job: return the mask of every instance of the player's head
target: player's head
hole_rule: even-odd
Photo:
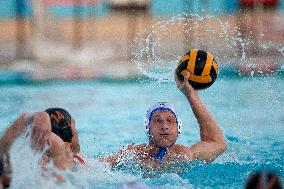
[[[161,146],[168,147],[174,144],[176,141],[181,131],[181,122],[178,118],[173,105],[167,102],[159,102],[154,105],[147,111],[145,123],[146,125],[146,132],[148,136],[149,140],[149,142],[157,146]]]

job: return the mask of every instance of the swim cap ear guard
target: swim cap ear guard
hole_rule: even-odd
[[[148,139],[151,140],[150,129],[150,122],[154,112],[161,110],[164,110],[171,111],[174,115],[176,119],[178,132],[178,137],[181,133],[182,129],[182,121],[178,118],[173,105],[167,102],[158,102],[158,103],[152,106],[147,112],[146,116],[144,120],[145,132],[147,136]]]

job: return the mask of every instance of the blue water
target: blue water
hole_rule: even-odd
[[[272,170],[284,178],[284,96],[284,77],[267,76],[265,77],[243,77],[219,78],[210,88],[199,93],[204,102],[217,120],[228,141],[228,150],[211,164],[204,164],[200,162],[191,162],[184,164],[177,164],[167,167],[165,171],[158,172],[140,169],[139,166],[130,164],[113,169],[104,164],[99,163],[93,159],[111,154],[129,143],[142,143],[147,142],[144,132],[143,120],[147,109],[157,101],[168,101],[174,104],[180,117],[183,121],[183,132],[178,140],[180,144],[191,145],[199,140],[199,132],[197,123],[185,98],[177,89],[174,83],[160,83],[142,80],[132,81],[83,81],[53,82],[30,84],[4,84],[0,86],[0,112],[1,132],[23,111],[41,111],[49,107],[58,106],[67,108],[76,120],[82,152],[87,156],[88,168],[74,173],[62,173],[67,177],[67,182],[61,185],[55,185],[53,180],[43,179],[40,175],[37,160],[41,154],[34,155],[27,147],[23,148],[25,144],[20,140],[14,146],[12,152],[15,173],[12,188],[44,188],[48,187],[69,188],[116,188],[126,182],[135,182],[142,185],[155,188],[242,188],[246,179],[251,172],[258,170]],[[150,174],[153,178],[144,178],[145,174]]]

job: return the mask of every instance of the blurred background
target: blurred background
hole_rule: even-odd
[[[137,66],[137,61],[143,68],[148,69],[146,65],[170,61],[177,61],[181,55],[192,48],[200,48],[212,52],[220,65],[231,65],[237,67],[238,71],[245,74],[253,72],[266,73],[271,73],[281,68],[284,54],[284,0],[169,0],[1,0],[0,6],[0,82],[14,80],[22,81],[35,80],[64,79],[122,78],[134,77],[144,75],[141,71],[141,66]]]

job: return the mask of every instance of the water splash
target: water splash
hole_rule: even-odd
[[[48,166],[48,172],[42,172],[39,161],[43,154],[36,152],[32,151],[30,147],[30,136],[23,136],[18,139],[14,144],[11,150],[11,159],[13,170],[12,181],[11,188],[55,188],[77,188],[115,188],[122,183],[132,182],[136,182],[139,178],[135,176],[129,174],[123,173],[123,174],[117,171],[113,171],[109,165],[105,163],[100,162],[92,158],[86,158],[87,167],[78,167],[78,170],[74,171],[62,171],[55,168],[52,164]],[[52,175],[53,171],[59,174],[66,180],[61,184],[56,183],[55,179]]]
[[[60,189],[67,188],[74,189],[103,188],[131,188],[135,187],[142,188],[159,188],[158,186],[165,188],[170,188],[174,185],[177,188],[192,188],[190,183],[185,179],[183,179],[175,173],[158,174],[161,176],[154,178],[145,178],[141,177],[140,172],[134,174],[133,169],[137,168],[137,164],[132,167],[128,165],[132,171],[128,172],[119,170],[112,169],[108,164],[100,162],[92,158],[86,158],[87,167],[80,167],[75,171],[61,171],[57,169],[51,164],[48,168],[48,172],[43,173],[38,163],[42,153],[34,153],[29,146],[29,140],[24,137],[19,138],[12,148],[11,153],[13,168],[13,179],[11,188],[21,188],[25,189],[32,188],[37,188],[41,189],[46,188],[56,188]],[[66,180],[62,183],[58,184],[52,176],[53,171],[59,174]]]
[[[267,40],[267,33],[261,32],[257,33],[249,28],[245,32],[243,28],[246,18],[239,17],[234,15],[225,18],[210,16],[202,16],[195,14],[188,14],[184,13],[179,15],[167,18],[157,18],[153,20],[151,28],[145,29],[144,34],[138,34],[134,40],[132,46],[133,61],[137,66],[141,73],[150,78],[159,82],[170,82],[174,81],[173,73],[176,66],[182,55],[187,51],[193,48],[203,49],[213,53],[215,58],[220,65],[233,64],[238,66],[241,73],[248,74],[265,72],[260,67],[266,69],[267,65],[277,64],[284,55],[284,46],[277,41],[271,41]]]

